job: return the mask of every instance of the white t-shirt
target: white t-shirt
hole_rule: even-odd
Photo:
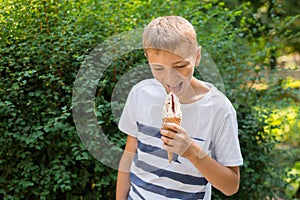
[[[137,153],[132,163],[130,172],[131,186],[128,199],[138,200],[142,199],[151,200],[189,199],[193,200],[198,199],[211,199],[211,186],[199,171],[194,167],[190,161],[178,155],[174,154],[172,164],[168,163],[167,153],[162,147],[161,135],[159,129],[162,124],[161,114],[167,93],[161,84],[154,79],[147,79],[135,85],[130,92],[119,122],[119,129],[127,134],[137,138],[138,142],[138,146]],[[182,126],[189,134],[211,157],[224,166],[237,166],[242,165],[243,161],[238,140],[238,127],[236,117],[236,113],[230,101],[215,87],[209,83],[205,83],[210,89],[208,93],[202,98],[194,103],[181,105],[182,115]]]

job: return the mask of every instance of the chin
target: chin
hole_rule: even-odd
[[[185,88],[182,86],[179,90],[174,92],[175,91],[171,91],[178,97],[185,95],[184,94]]]

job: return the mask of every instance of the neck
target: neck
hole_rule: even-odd
[[[190,87],[187,88],[185,92],[181,95],[179,97],[180,102],[183,104],[189,104],[197,101],[204,97],[205,95],[209,90],[209,89],[203,82],[199,80],[194,77],[193,77],[190,83]]]

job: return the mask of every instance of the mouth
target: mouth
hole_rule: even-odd
[[[182,87],[183,83],[184,82],[181,82],[175,85],[170,85],[166,84],[166,88],[169,93],[171,91],[176,94],[177,93],[179,93]]]

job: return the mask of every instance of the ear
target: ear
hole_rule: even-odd
[[[144,54],[147,59],[148,57],[148,55],[146,49],[144,49]]]
[[[200,64],[201,56],[201,46],[199,46],[196,51],[196,57],[195,66],[198,66]]]

